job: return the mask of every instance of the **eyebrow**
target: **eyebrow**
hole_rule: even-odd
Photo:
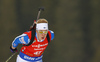
[[[38,30],[41,31],[49,31],[47,30]]]

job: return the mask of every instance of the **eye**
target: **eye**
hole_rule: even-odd
[[[42,31],[37,31],[41,34],[44,32]]]
[[[44,31],[45,35],[47,32],[48,31]]]

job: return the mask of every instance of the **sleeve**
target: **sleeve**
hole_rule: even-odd
[[[18,45],[19,44],[27,44],[31,41],[30,40],[27,34],[23,34],[18,36],[17,36],[12,43],[12,46],[16,48]]]
[[[55,39],[54,38],[54,32],[50,30],[51,36],[51,40]]]

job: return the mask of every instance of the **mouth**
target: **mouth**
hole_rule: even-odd
[[[44,37],[40,37],[43,39],[44,39]]]

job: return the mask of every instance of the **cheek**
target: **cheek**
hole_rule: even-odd
[[[39,36],[43,37],[46,37],[46,34],[42,34]]]
[[[46,35],[45,33],[44,37],[48,36]]]

